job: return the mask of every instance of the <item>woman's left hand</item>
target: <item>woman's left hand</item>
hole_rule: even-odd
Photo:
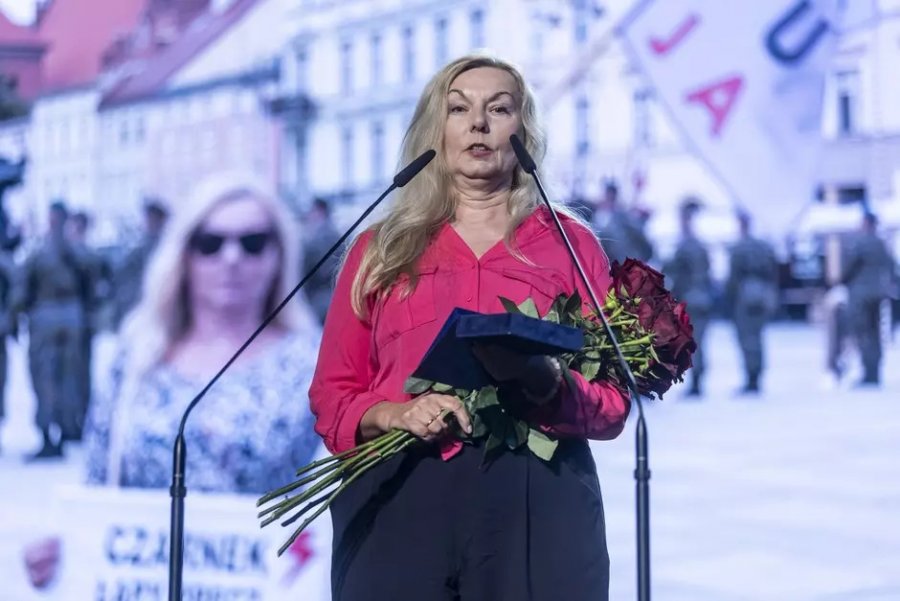
[[[530,356],[496,345],[474,344],[473,352],[491,377],[498,382],[507,382],[520,380],[528,371]]]
[[[551,357],[539,355],[538,356],[522,354],[497,345],[476,345],[472,346],[474,353],[492,378],[501,383],[512,382],[520,385],[528,398],[534,403],[541,404],[553,398],[559,389],[562,377],[558,362],[554,363]]]

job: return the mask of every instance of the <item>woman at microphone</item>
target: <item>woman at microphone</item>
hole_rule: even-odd
[[[438,157],[399,192],[386,216],[357,238],[345,258],[326,321],[310,398],[317,429],[331,452],[341,452],[393,429],[404,429],[433,444],[419,445],[365,474],[334,501],[333,601],[450,599],[503,601],[607,599],[609,567],[601,493],[587,439],[612,439],[621,432],[629,410],[628,396],[609,384],[588,382],[577,372],[564,379],[562,363],[552,357],[525,358],[495,349],[479,353],[486,369],[527,407],[528,419],[562,440],[553,461],[546,463],[526,451],[502,452],[484,469],[482,447],[451,445],[448,422],[437,417],[444,411],[452,412],[459,427],[469,430],[471,421],[457,398],[434,393],[413,397],[403,392],[404,381],[414,371],[449,314],[456,306],[488,314],[503,312],[500,296],[519,302],[533,297],[542,315],[557,295],[577,291],[588,299],[549,213],[541,206],[537,188],[519,166],[508,138],[517,133],[538,163],[546,148],[533,96],[519,71],[505,61],[485,56],[466,56],[447,65],[434,76],[421,96],[403,142],[403,164],[433,147]],[[609,264],[598,241],[586,226],[570,215],[562,215],[563,224],[600,296],[609,288]]]

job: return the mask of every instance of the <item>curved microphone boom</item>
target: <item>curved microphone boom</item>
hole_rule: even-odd
[[[383,200],[392,190],[405,186],[437,155],[433,149],[429,149],[410,163],[394,176],[392,183],[360,216],[264,320],[260,325],[188,405],[182,416],[173,449],[173,464],[172,483],[170,488],[171,504],[169,572],[169,601],[181,601],[183,560],[184,512],[184,499],[186,495],[185,474],[186,452],[184,434],[185,427],[189,414],[211,388],[260,334],[277,316],[305,284],[346,241],[355,230]]]
[[[612,344],[619,363],[620,371],[627,383],[633,404],[638,407],[638,418],[636,430],[636,468],[634,474],[636,482],[636,493],[638,568],[638,601],[650,601],[649,512],[649,483],[650,473],[648,459],[646,424],[640,396],[634,376],[622,352],[617,339],[606,318],[598,298],[564,229],[554,208],[550,202],[538,175],[535,162],[517,135],[513,134],[509,139],[522,169],[533,177],[543,201],[549,210],[582,282],[586,288],[594,309],[600,318],[605,331]]]

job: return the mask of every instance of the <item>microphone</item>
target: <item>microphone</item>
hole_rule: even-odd
[[[616,354],[621,372],[627,383],[632,401],[638,408],[638,418],[636,430],[636,468],[634,474],[636,482],[636,498],[638,565],[638,597],[640,601],[649,601],[650,597],[649,511],[649,471],[646,425],[642,405],[633,372],[628,365],[617,339],[607,320],[597,296],[563,227],[555,210],[549,200],[538,175],[535,162],[517,135],[513,134],[509,139],[522,169],[533,177],[543,201],[548,208],[581,280],[587,291],[594,309],[599,317]]]
[[[394,186],[399,187],[403,187],[417,175],[436,155],[436,150],[430,149],[415,159],[408,165],[394,176],[393,181]]]
[[[433,149],[429,149],[396,174],[391,185],[371,204],[263,321],[260,325],[216,374],[192,400],[183,413],[173,448],[173,462],[172,483],[170,487],[171,505],[170,528],[169,585],[169,601],[182,601],[182,595],[184,518],[184,501],[187,491],[185,484],[185,473],[186,453],[184,431],[189,414],[211,388],[260,334],[277,316],[307,282],[345,242],[356,229],[384,199],[392,190],[405,186],[437,155]]]

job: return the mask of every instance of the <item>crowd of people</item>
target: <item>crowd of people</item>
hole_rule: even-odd
[[[66,444],[83,441],[88,453],[90,481],[105,482],[112,471],[116,485],[161,486],[162,482],[144,462],[150,454],[149,438],[159,442],[158,465],[168,464],[164,429],[215,371],[296,283],[307,264],[303,257],[314,257],[335,241],[326,203],[318,202],[306,218],[303,245],[294,217],[256,182],[246,183],[233,173],[212,177],[189,198],[179,199],[177,212],[171,217],[168,203],[148,196],[143,203],[143,233],[137,243],[117,253],[105,252],[88,244],[90,217],[57,201],[49,206],[46,232],[14,260],[19,238],[0,253],[0,394],[6,387],[6,337],[27,343],[28,368],[36,403],[35,424],[41,435],[41,444],[25,461],[50,460],[64,456]],[[339,255],[335,257],[247,353],[247,361],[260,361],[252,370],[237,364],[221,385],[234,397],[241,390],[288,400],[309,386],[300,380],[311,376],[318,345],[319,327],[326,311]],[[310,428],[296,422],[304,414],[282,408],[280,422],[269,401],[270,427],[301,435],[290,448],[298,460],[309,456],[315,447]],[[206,232],[207,220],[217,218],[221,211],[241,206],[241,190],[247,197],[238,220],[240,226],[267,215],[266,225],[257,231],[230,237],[218,231]],[[91,353],[98,333],[114,334],[118,342],[110,373],[95,373]],[[114,420],[121,425],[158,426],[155,436],[131,434],[110,427]],[[232,448],[220,452],[247,458],[250,448],[230,436]],[[243,478],[228,489],[262,491],[264,485]],[[130,463],[128,443],[143,451],[145,460]],[[282,389],[265,391],[263,383],[284,382]],[[259,266],[266,261],[272,277],[260,277]],[[280,456],[282,473],[296,462]],[[276,469],[259,470],[274,483]],[[286,361],[296,356],[291,369],[282,369]],[[0,396],[0,419],[4,417],[5,401]],[[127,401],[136,394],[143,401],[137,404]],[[150,410],[157,417],[143,419]]]
[[[627,257],[643,260],[661,269],[675,297],[687,303],[699,348],[694,357],[685,399],[702,399],[707,354],[703,342],[708,324],[713,318],[723,317],[733,324],[736,342],[743,362],[743,383],[736,391],[742,395],[759,395],[762,391],[762,378],[765,362],[764,329],[779,316],[781,289],[779,260],[772,244],[753,234],[752,219],[748,212],[737,210],[738,237],[728,246],[728,269],[724,282],[718,283],[712,273],[709,245],[698,235],[695,225],[697,217],[704,209],[703,201],[695,197],[686,197],[679,206],[679,240],[670,256],[660,257],[646,231],[647,211],[635,206],[625,207],[620,200],[617,184],[606,182],[602,196],[595,203],[580,199],[570,204],[591,223],[611,261],[622,261]],[[825,303],[830,309],[826,322],[830,347],[826,359],[827,367],[838,379],[847,372],[849,347],[856,348],[862,367],[862,376],[854,384],[858,386],[879,386],[881,382],[882,343],[881,310],[884,302],[897,294],[896,264],[883,237],[878,233],[878,217],[867,211],[862,214],[859,230],[843,239],[840,278],[825,283],[829,290]]]

